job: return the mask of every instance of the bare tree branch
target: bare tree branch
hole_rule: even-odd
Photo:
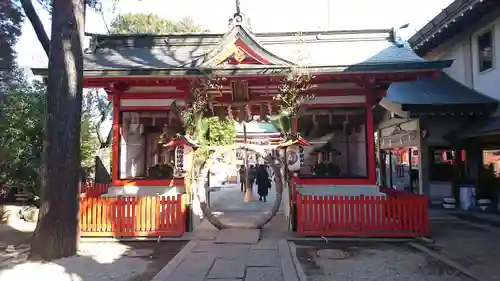
[[[38,15],[31,1],[32,0],[20,0],[22,6],[25,13],[32,25],[35,31],[36,35],[44,50],[48,58],[49,56],[50,44],[50,40]]]

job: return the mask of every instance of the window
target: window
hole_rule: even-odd
[[[435,149],[431,149],[431,153],[430,178],[431,181],[449,181],[453,180],[455,171],[454,166],[455,162],[455,158],[457,156],[453,150],[449,149],[441,149],[437,148]],[[461,162],[465,161],[465,154],[461,152]]]
[[[478,52],[479,66],[479,71],[482,72],[493,68],[493,61],[494,57],[493,50],[493,33],[491,29],[477,37]]]
[[[160,135],[164,134],[166,140],[175,135],[175,130],[173,130],[168,121],[168,112],[164,111],[130,111],[121,113],[121,133],[120,140],[119,171],[120,179],[169,179],[174,177],[175,167],[176,162],[183,161],[176,158],[175,148],[170,148],[164,147],[160,142]]]
[[[491,168],[495,173],[500,174],[500,152],[499,148],[494,150],[483,150],[483,164],[485,168]]]
[[[399,189],[403,189],[412,192],[417,193],[419,188],[419,157],[418,159],[419,152],[418,147],[405,147],[401,148],[386,149],[382,152],[385,158],[385,177],[383,182],[384,186]]]
[[[367,167],[367,144],[366,121],[366,108],[332,108],[330,109],[308,109],[299,119],[299,129],[302,136],[307,140],[312,143],[312,146],[304,147],[304,164],[299,172],[299,176],[305,178],[365,178],[368,176]]]

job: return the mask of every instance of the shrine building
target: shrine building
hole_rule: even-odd
[[[156,152],[158,137],[169,124],[169,111],[174,101],[179,108],[190,106],[192,99],[190,88],[194,80],[213,75],[225,78],[222,91],[210,91],[210,106],[216,112],[232,116],[239,122],[250,122],[256,116],[278,114],[278,105],[274,97],[283,78],[294,69],[300,69],[314,76],[311,92],[315,97],[303,104],[303,114],[294,122],[296,131],[312,145],[304,148],[304,161],[294,178],[289,197],[285,197],[285,203],[290,206],[302,195],[383,196],[376,183],[376,155],[374,137],[374,110],[393,82],[404,82],[438,77],[442,69],[453,64],[450,60],[429,61],[418,56],[398,36],[394,29],[381,29],[254,33],[243,13],[237,13],[230,19],[228,33],[192,33],[157,35],[143,34],[117,35],[88,34],[91,38],[90,46],[84,53],[84,88],[104,88],[113,104],[113,130],[111,182],[107,195],[148,196],[159,194],[175,195],[186,191],[182,172],[161,173],[151,172],[160,164],[156,153],[174,153],[173,150]],[[265,137],[257,131],[250,138],[272,141],[279,139],[279,132],[264,129]],[[159,161],[175,161],[175,155],[167,155]],[[47,75],[46,69],[33,69],[35,74]],[[241,128],[236,140],[242,142]]]

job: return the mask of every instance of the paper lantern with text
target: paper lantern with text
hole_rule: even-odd
[[[312,145],[300,136],[282,143],[277,147],[282,149],[286,148],[286,158],[288,169],[291,171],[296,171],[300,170],[300,168],[304,161],[304,151],[302,146],[308,146]]]
[[[169,141],[168,143],[164,144],[165,147],[169,147],[174,148],[174,177],[184,177],[184,173],[191,163],[191,159],[192,155],[193,147],[198,147],[193,141],[186,137],[178,137],[180,138],[175,138]]]
[[[296,171],[300,170],[301,165],[300,156],[300,149],[298,145],[294,145],[287,147],[286,154],[286,156],[287,166],[290,171]]]

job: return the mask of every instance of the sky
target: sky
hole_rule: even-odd
[[[254,32],[332,30],[383,28],[397,28],[409,22],[409,27],[399,31],[402,37],[407,38],[423,26],[454,0],[307,0],[241,0],[241,10],[250,20]],[[103,0],[103,13],[87,12],[85,32],[107,34],[106,27],[118,13],[154,13],[171,20],[179,20],[183,18],[190,18],[198,24],[212,32],[223,33],[228,31],[228,21],[235,11],[235,0],[182,0],[178,1],[168,0],[119,0],[115,10],[111,6],[111,0]],[[18,54],[18,62],[21,67],[38,67],[46,65],[47,59],[30,23],[26,19],[22,30],[23,34],[16,47]],[[33,1],[48,32],[50,28],[50,17],[43,7],[37,6],[37,1]]]

